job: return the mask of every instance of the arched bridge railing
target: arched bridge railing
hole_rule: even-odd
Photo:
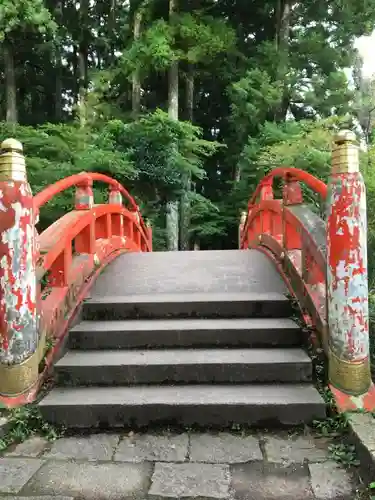
[[[0,330],[0,402],[9,406],[17,405],[32,400],[55,353],[61,345],[70,325],[95,278],[108,263],[123,252],[152,252],[152,230],[143,220],[136,202],[122,185],[110,177],[96,173],[83,173],[65,178],[48,187],[33,197],[26,176],[26,167],[21,144],[11,139],[2,143],[0,159]],[[56,196],[75,186],[75,209],[64,215],[38,235],[37,228],[38,215],[45,205]],[[109,185],[108,203],[95,205],[92,186],[95,181]]]
[[[329,382],[339,408],[345,410],[364,408],[371,410],[375,409],[375,391],[371,378],[369,356],[368,294],[367,273],[367,234],[365,185],[359,169],[359,158],[355,135],[343,130],[335,139],[332,157],[332,168],[328,186],[317,178],[299,169],[282,167],[273,170],[260,182],[248,205],[248,210],[242,214],[239,230],[239,245],[241,249],[256,248],[265,253],[274,262],[292,294],[297,300],[307,323],[314,327],[320,338],[328,360]],[[326,217],[322,217],[318,210],[304,200],[302,185],[306,186],[318,196],[325,207]],[[283,183],[281,194],[278,199],[274,185],[277,178]]]
[[[288,285],[290,291],[297,299],[305,314],[305,320],[316,327],[320,334],[327,352],[328,348],[327,337],[326,288],[325,278],[326,270],[326,230],[324,221],[317,213],[312,210],[309,204],[304,203],[301,183],[305,184],[319,196],[324,203],[327,196],[327,186],[321,181],[304,171],[295,168],[281,167],[273,170],[260,182],[248,205],[248,212],[243,215],[244,219],[240,228],[240,248],[257,248],[273,259]],[[282,189],[282,197],[277,199],[274,190],[274,182],[280,178],[284,183]]]

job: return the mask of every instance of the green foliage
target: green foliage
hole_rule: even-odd
[[[157,229],[153,236],[160,241],[161,248],[164,240],[163,229],[160,218],[156,217],[166,199],[178,198],[183,188],[183,174],[188,173],[192,178],[203,179],[205,175],[203,167],[204,159],[215,153],[220,146],[217,142],[203,140],[201,129],[186,122],[176,122],[160,109],[155,112],[142,117],[137,121],[125,123],[119,120],[112,120],[99,130],[82,130],[76,125],[63,125],[45,124],[35,128],[18,125],[15,127],[0,121],[0,137],[16,136],[23,144],[28,168],[28,178],[34,193],[64,177],[84,171],[94,171],[108,175],[116,179],[129,189],[137,197],[144,215],[158,221],[161,233],[159,237]],[[40,228],[44,228],[72,208],[74,193],[68,190],[51,201],[41,213]],[[96,201],[105,200],[105,188],[99,184],[94,191]]]
[[[137,175],[135,186],[136,191],[141,194],[141,199],[161,202],[162,203],[167,199],[177,199],[183,187],[182,174],[187,173],[193,177],[200,179],[205,178],[205,172],[202,167],[204,159],[215,153],[219,146],[217,142],[204,140],[200,129],[187,122],[176,121],[169,118],[168,114],[159,109],[154,112],[142,117],[136,121],[128,123],[124,123],[118,120],[109,122],[102,133],[109,136],[116,145],[117,150],[126,154],[136,167]]]
[[[237,246],[238,215],[264,173],[281,163],[302,168],[325,179],[328,171],[331,130],[338,126],[338,117],[354,116],[358,118],[367,142],[371,145],[372,113],[372,83],[363,78],[354,46],[355,37],[371,32],[375,18],[375,0],[334,0],[330,2],[295,2],[289,15],[278,12],[272,2],[216,0],[179,1],[174,16],[169,16],[168,3],[155,0],[132,0],[128,2],[81,1],[3,0],[0,6],[0,39],[6,42],[0,57],[1,120],[18,115],[20,126],[0,125],[0,137],[15,136],[25,143],[30,178],[34,192],[64,176],[84,170],[96,170],[114,176],[135,194],[146,213],[158,225],[154,235],[161,246],[164,239],[164,201],[183,197],[187,184],[181,180],[191,172],[195,194],[191,196],[192,212],[190,235],[202,239],[203,247]],[[179,116],[192,118],[196,129],[191,129],[184,123],[172,124],[160,110],[168,107],[168,69],[176,59],[179,63]],[[42,213],[42,227],[71,206],[73,192],[68,192],[52,202]],[[131,120],[132,84],[134,75],[140,76],[141,116],[135,122]],[[349,90],[343,69],[355,64],[355,88]],[[134,14],[142,12],[139,38],[134,40]],[[79,129],[77,116],[85,109],[85,128]],[[369,218],[370,249],[373,245],[373,221]],[[96,188],[97,199],[105,199],[103,188]],[[366,172],[370,205],[371,174]],[[16,99],[18,114],[10,104]],[[372,151],[365,160],[372,163]],[[217,142],[227,147],[217,148]],[[315,203],[311,193],[305,193]],[[286,3],[279,2],[281,10]]]
[[[342,464],[346,466],[359,466],[360,464],[356,452],[354,445],[349,445],[345,443],[340,443],[338,444],[333,444],[329,445],[330,458],[338,463]]]
[[[122,179],[131,179],[135,177],[134,167],[124,153],[120,153],[108,136],[100,135],[93,132],[89,133],[80,129],[75,125],[63,125],[45,124],[35,128],[18,125],[15,127],[0,121],[0,137],[16,136],[23,144],[27,163],[28,177],[33,192],[37,193],[47,186],[65,177],[84,171],[94,171],[104,173]],[[72,208],[74,194],[70,189],[49,202],[46,208],[41,211],[40,227],[44,228]],[[97,201],[102,197],[101,188],[96,190]]]
[[[205,242],[209,244],[209,242],[212,237],[217,235],[221,237],[225,237],[225,218],[220,212],[219,207],[203,196],[197,193],[190,193],[191,213],[191,220],[189,232],[193,239]]]
[[[141,38],[133,43],[127,51],[122,55],[122,64],[129,75],[136,69],[140,69],[145,77],[151,69],[158,71],[166,70],[170,65],[172,61],[178,58],[178,52],[173,47],[173,29],[165,20],[157,20],[150,28],[146,30]]]
[[[198,13],[185,13],[178,16],[176,20],[176,37],[179,45],[182,49],[181,59],[195,64],[209,61],[215,58],[219,54],[225,52],[229,53],[234,50],[236,41],[235,31],[222,19],[216,19],[211,16],[202,16]]]
[[[141,70],[143,76],[147,76],[152,71],[165,71],[174,60],[186,61],[193,63],[202,63],[213,60],[219,53],[233,51],[235,46],[235,31],[223,20],[214,18],[210,16],[202,16],[197,13],[184,13],[174,16],[172,25],[161,18],[153,22],[148,28],[143,31],[142,36],[131,44],[122,56],[121,63],[124,70],[129,75],[136,69]]]
[[[51,13],[47,9],[43,0],[2,0],[0,7],[0,41],[4,40],[6,36],[19,29],[27,31],[27,30],[36,31],[42,34],[49,32],[54,32],[56,28],[56,24],[52,19]]]
[[[235,128],[240,134],[242,138],[246,137],[251,133],[257,132],[262,123],[266,120],[268,115],[280,100],[282,92],[282,87],[281,82],[274,82],[266,71],[257,68],[246,73],[245,77],[233,84],[229,90],[229,94],[231,101],[231,107],[232,113],[231,120]]]
[[[44,421],[37,407],[33,405],[28,405],[23,407],[17,408],[9,411],[7,416],[9,424],[9,430],[4,438],[0,438],[0,452],[8,448],[11,444],[20,443],[24,441],[28,438],[34,435],[40,435],[45,438],[52,441],[58,438],[62,431],[58,431],[49,424]]]

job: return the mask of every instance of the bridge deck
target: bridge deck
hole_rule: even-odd
[[[238,293],[273,294],[277,293],[286,294],[287,290],[280,276],[274,266],[265,255],[256,250],[229,250],[227,251],[166,252],[142,253],[130,253],[122,255],[109,265],[98,279],[91,293],[92,298],[112,296],[163,294],[190,293]]]

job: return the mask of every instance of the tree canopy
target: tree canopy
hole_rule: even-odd
[[[257,182],[265,172],[281,163],[306,169],[325,180],[329,171],[331,133],[342,124],[357,128],[368,146],[363,162],[371,192],[372,181],[370,170],[365,168],[373,159],[374,81],[362,75],[362,63],[354,47],[355,38],[372,32],[375,22],[375,0],[310,0],[303,2],[292,0],[162,0],[3,0],[0,6],[0,50],[1,137],[13,135],[24,143],[31,183],[34,191],[71,173],[87,170],[103,172],[116,178],[135,194],[145,215],[153,221],[156,248],[174,247],[229,248],[236,246],[238,218]],[[71,202],[69,193],[53,202],[42,216],[42,225],[54,220]],[[349,86],[344,68],[353,67],[354,85]],[[97,197],[106,196],[98,187]]]

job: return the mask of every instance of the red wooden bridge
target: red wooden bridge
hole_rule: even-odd
[[[54,384],[39,404],[46,419],[73,427],[99,427],[156,422],[198,423],[202,425],[261,424],[276,421],[289,425],[325,416],[324,400],[314,386],[312,364],[306,346],[325,351],[330,385],[339,409],[374,408],[374,390],[370,374],[369,351],[365,187],[359,170],[358,149],[352,132],[339,132],[333,146],[330,187],[302,170],[284,167],[274,169],[260,183],[240,220],[238,251],[152,252],[152,229],[144,221],[135,201],[117,181],[97,173],[83,173],[63,179],[33,196],[27,181],[26,165],[21,144],[12,138],[2,142],[0,160],[0,403],[12,407],[36,400],[48,375],[54,373]],[[38,235],[38,214],[53,197],[74,186],[76,190],[74,208]],[[92,182],[106,183],[109,191],[107,204],[94,204]],[[294,320],[292,302],[296,303],[305,326]]]

